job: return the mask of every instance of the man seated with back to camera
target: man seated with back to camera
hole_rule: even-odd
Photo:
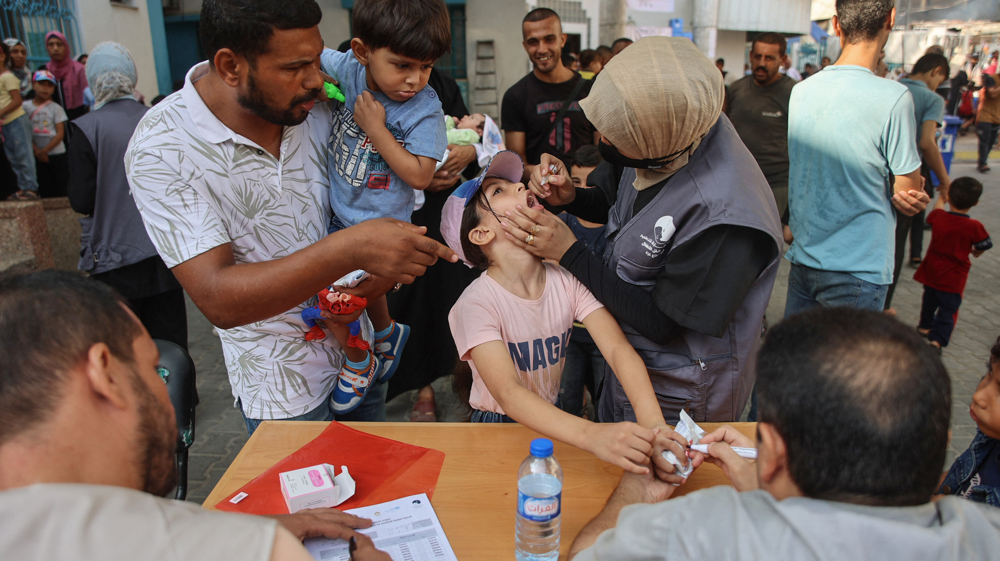
[[[327,508],[269,517],[206,511],[194,503],[163,498],[175,485],[176,420],[166,387],[157,371],[159,355],[156,345],[123,298],[106,285],[74,273],[50,270],[0,281],[0,560],[109,561],[140,559],[145,561],[239,559],[243,561],[313,561],[299,540],[319,536],[358,540],[352,561],[388,561],[388,555],[375,549],[370,539],[353,529],[371,526],[371,521]]]
[[[734,485],[709,488],[666,502],[676,487],[651,475],[625,474],[601,513],[583,529],[572,546],[570,556],[577,561],[605,559],[625,560],[740,559],[836,560],[847,559],[964,560],[995,559],[1000,547],[1000,510],[950,496],[930,502],[940,480],[948,446],[951,405],[950,377],[934,351],[910,328],[881,313],[844,308],[810,310],[772,327],[758,357],[757,390],[759,409],[756,443],[727,425],[700,439],[709,446],[707,454],[689,452],[696,467],[706,461],[719,465]],[[730,447],[757,447],[756,462],[739,457]]]

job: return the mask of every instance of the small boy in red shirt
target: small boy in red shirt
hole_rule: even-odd
[[[963,177],[953,181],[947,194],[939,197],[926,221],[932,228],[932,236],[926,257],[914,275],[914,279],[925,286],[918,330],[939,350],[948,345],[956,320],[971,265],[969,257],[970,253],[977,258],[994,245],[982,224],[968,216],[969,209],[978,204],[983,188],[980,182],[970,177]],[[946,197],[952,211],[946,213],[944,206]]]

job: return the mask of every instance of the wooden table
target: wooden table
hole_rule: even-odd
[[[442,451],[447,455],[431,502],[459,560],[513,560],[517,492],[516,477],[520,463],[528,454],[529,442],[540,435],[522,425],[453,423],[344,423],[358,430],[406,443]],[[555,442],[555,455],[564,470],[561,552],[564,556],[575,536],[601,510],[623,471],[573,446]],[[252,436],[204,503],[205,508],[211,507],[314,438],[328,425],[323,422],[263,422]],[[674,493],[675,497],[700,489],[730,483],[719,468],[706,463],[693,473],[688,482]],[[755,423],[733,423],[742,432],[753,439]],[[710,432],[720,425],[703,422],[702,427]]]

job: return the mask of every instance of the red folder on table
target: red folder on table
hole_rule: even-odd
[[[356,494],[336,508],[344,510],[377,504],[421,493],[432,496],[445,456],[443,452],[407,444],[358,431],[333,421],[320,435],[217,504],[215,508],[226,511],[254,514],[284,514],[288,512],[280,487],[279,474],[323,463],[335,465],[338,474],[343,464],[347,466],[357,485]],[[229,501],[239,493],[247,493],[246,497],[234,504]]]

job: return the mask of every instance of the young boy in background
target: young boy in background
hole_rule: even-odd
[[[68,120],[65,110],[57,103],[52,100],[57,84],[56,79],[52,73],[47,70],[39,70],[34,73],[32,86],[35,93],[34,99],[23,102],[23,107],[32,124],[34,157],[36,161],[36,170],[40,197],[55,197],[66,196],[68,183],[68,162],[65,144],[65,124]]]
[[[991,349],[991,355],[987,365],[987,373],[981,380],[972,398],[969,414],[977,426],[977,434],[969,448],[957,458],[949,470],[939,491],[940,494],[952,494],[1000,508],[1000,337]]]
[[[566,352],[566,362],[561,382],[559,407],[566,412],[580,417],[584,412],[584,387],[591,393],[591,403],[596,404],[598,397],[596,389],[600,387],[604,372],[605,360],[590,334],[581,322],[574,322],[573,329]],[[582,241],[592,253],[602,257],[606,246],[605,225],[588,222],[567,213],[563,213],[559,216],[570,228],[578,240]],[[569,167],[574,186],[582,188],[588,188],[587,182],[590,174],[602,161],[598,147],[593,145],[586,145],[580,147],[574,154],[572,160],[564,163]],[[595,414],[591,420],[596,420]]]
[[[971,264],[969,257],[970,253],[977,258],[993,245],[989,236],[982,224],[968,216],[969,210],[978,203],[983,187],[980,182],[970,177],[963,177],[953,181],[947,193],[943,192],[938,198],[932,211],[925,220],[932,228],[932,235],[926,257],[914,275],[914,279],[925,286],[918,330],[938,349],[947,346],[954,328]],[[947,213],[943,208],[947,198],[951,210]]]
[[[433,63],[451,47],[450,20],[444,0],[357,0],[353,10],[353,37],[350,51],[343,53],[328,49],[321,56],[321,69],[338,80],[346,101],[337,109],[328,148],[331,205],[333,212],[329,233],[372,219],[387,216],[408,222],[414,207],[414,189],[423,190],[431,183],[437,162],[442,158],[447,146],[443,109],[434,89],[426,87]],[[346,413],[358,406],[374,381],[385,382],[394,374],[410,328],[391,320],[384,296],[368,304],[367,311],[375,331],[372,352],[346,345],[349,335],[347,326],[330,328],[348,356],[334,394],[334,412]]]

